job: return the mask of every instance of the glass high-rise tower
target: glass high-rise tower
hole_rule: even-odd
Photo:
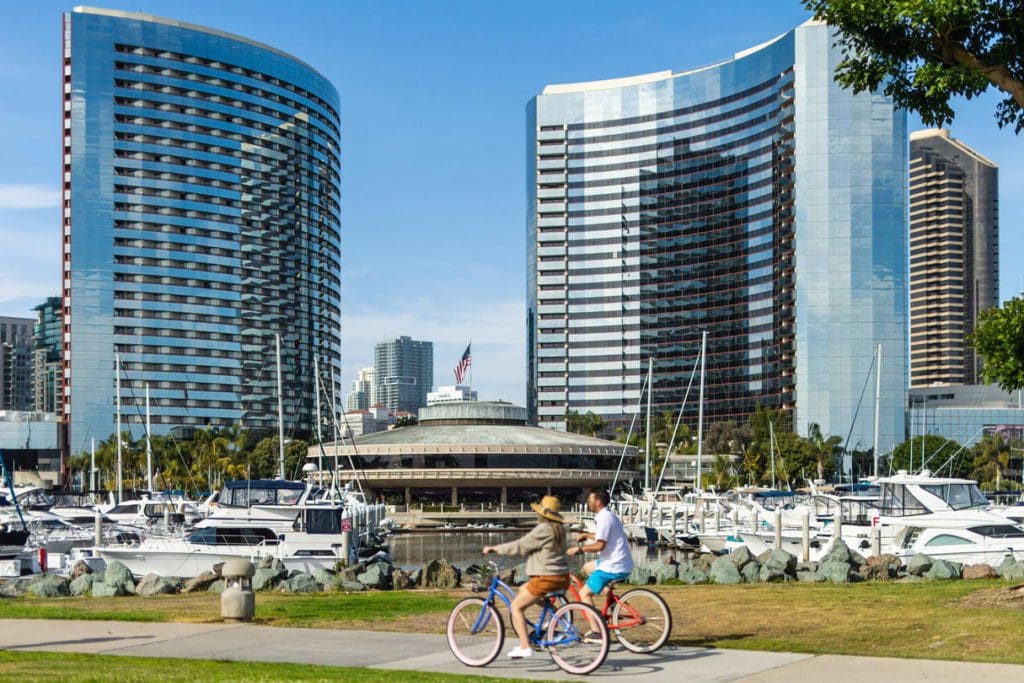
[[[69,453],[89,448],[89,438],[105,439],[115,430],[115,382],[120,375],[123,422],[142,422],[145,387],[150,390],[153,431],[160,434],[176,426],[229,426],[269,430],[277,427],[275,334],[281,334],[285,428],[291,434],[308,432],[312,426],[315,356],[327,386],[340,381],[340,221],[339,96],[330,82],[310,66],[272,47],[216,30],[142,14],[82,8],[64,15],[63,304],[64,420]]]
[[[407,336],[402,336],[396,339],[380,342],[375,345],[373,382],[375,401],[393,411],[404,411],[417,413],[418,409],[427,405],[427,394],[432,390],[433,376],[433,342],[414,340]]]
[[[809,22],[777,38],[707,68],[547,87],[527,105],[528,407],[540,425],[563,427],[567,410],[592,411],[614,425],[626,425],[638,410],[649,359],[654,361],[653,411],[679,410],[706,330],[708,337],[705,410],[709,421],[746,418],[758,404],[794,411],[794,428],[804,435],[814,422],[825,432],[840,435],[852,450],[872,447],[874,426],[873,393],[876,346],[883,347],[879,447],[883,452],[902,441],[906,384],[907,145],[905,115],[881,94],[852,94],[832,81],[840,57],[832,31],[823,23]],[[688,419],[697,418],[696,379],[687,404]]]

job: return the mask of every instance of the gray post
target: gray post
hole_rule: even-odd
[[[738,508],[733,508],[731,512],[732,530],[734,534],[740,533],[739,532]]]
[[[697,513],[699,514],[698,521],[700,533],[706,533],[705,513],[702,502],[698,501]]]
[[[94,538],[96,546],[102,546],[102,513],[98,509],[95,511],[94,522]]]
[[[802,529],[802,562],[809,562],[810,546],[809,540],[810,519],[810,515],[809,511],[805,511]]]
[[[756,534],[759,532],[759,517],[757,509],[752,509],[752,522],[751,520],[752,527],[752,532]]]
[[[872,530],[872,553],[875,557],[881,554],[881,527]]]
[[[350,565],[354,564],[351,557],[351,532],[347,531],[342,531],[341,536],[341,554],[347,564]]]
[[[671,539],[673,544],[675,544],[677,539],[677,509],[675,505],[673,505],[671,511]]]
[[[834,517],[833,538],[838,539],[842,538],[842,524],[843,526],[841,508],[836,511]]]
[[[714,520],[715,520],[715,529],[716,533],[721,532],[721,505],[716,505]]]
[[[689,530],[690,512],[688,508],[684,508],[683,513],[683,521],[684,533],[689,535]]]
[[[782,509],[776,509],[774,515],[774,549],[781,549],[782,543]]]

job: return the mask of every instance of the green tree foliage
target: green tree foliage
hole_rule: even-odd
[[[750,425],[742,425],[734,420],[725,420],[710,424],[704,436],[704,451],[713,454],[726,454],[743,455],[750,445],[753,435],[753,431]]]
[[[973,468],[971,476],[979,481],[981,487],[1001,490],[1003,483],[1003,475],[1009,466],[1010,454],[1010,444],[1004,440],[1000,434],[993,433],[984,435],[975,446],[972,451],[973,459]]]
[[[954,97],[974,98],[994,86],[1007,96],[997,105],[996,118],[999,126],[1012,125],[1018,134],[1024,127],[1024,0],[803,0],[804,7],[839,30],[839,44],[844,56],[836,71],[836,81],[855,92],[881,90],[899,105],[918,112],[925,124],[939,126],[952,121],[955,114],[949,101]]]
[[[750,438],[743,460],[743,468],[748,482],[754,484],[770,480],[770,456],[771,450],[770,433],[770,426],[774,428],[777,447],[779,435],[790,430],[791,418],[789,414],[777,409],[766,408],[758,404],[749,422]],[[776,475],[778,480],[779,462],[777,456],[776,461]]]
[[[277,436],[270,436],[262,439],[255,445],[249,457],[249,463],[252,478],[276,478],[279,474],[279,441]],[[297,479],[301,474],[301,468],[305,463],[309,445],[303,440],[286,440],[285,451],[285,477],[289,479]]]
[[[395,428],[400,428],[405,427],[414,426],[418,425],[418,417],[410,415],[406,415],[398,418],[395,423]]]
[[[953,456],[953,461],[942,470],[942,474],[951,474],[955,476],[969,476],[971,467],[970,454],[965,450],[961,450],[961,443],[935,435],[927,435],[915,437],[897,446],[890,455],[890,467],[892,471],[903,470],[914,472],[926,469],[936,472]]]
[[[815,460],[817,478],[822,480],[833,471],[837,455],[839,454],[842,437],[836,435],[825,436],[817,423],[811,423],[810,432],[808,439],[812,454]]]
[[[1010,391],[1024,389],[1024,299],[1018,296],[1007,301],[1002,306],[986,309],[980,313],[971,341],[975,349],[983,360],[982,374],[986,382],[996,383],[1005,390]]]

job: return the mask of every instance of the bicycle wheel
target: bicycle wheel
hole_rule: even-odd
[[[555,663],[563,670],[572,674],[588,674],[599,668],[606,658],[610,647],[609,631],[599,612],[588,605],[581,603],[568,603],[557,609],[548,626],[546,645]],[[593,628],[600,636],[593,642],[584,641],[584,634]]]
[[[657,593],[646,589],[633,589],[619,596],[611,613],[610,623],[617,639],[626,649],[636,653],[652,653],[664,645],[670,634],[672,627],[671,613],[666,603]]]
[[[474,597],[462,600],[454,607],[449,616],[446,631],[449,648],[458,660],[468,666],[479,667],[487,665],[497,657],[504,643],[505,629],[503,621],[498,611],[483,599]]]

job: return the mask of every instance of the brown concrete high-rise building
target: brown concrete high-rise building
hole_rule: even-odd
[[[947,129],[929,129],[912,133],[910,137],[910,381],[912,388],[938,384],[975,384],[979,382],[980,362],[969,342],[979,312],[999,304],[998,239],[998,169],[996,164],[951,136]]]

